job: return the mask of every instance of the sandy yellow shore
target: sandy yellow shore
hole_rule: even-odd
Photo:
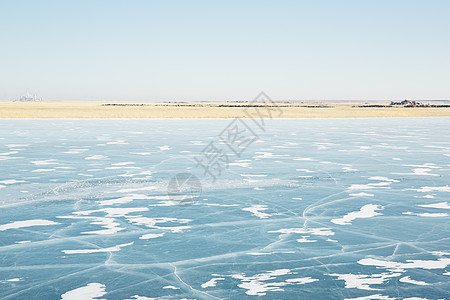
[[[43,101],[41,102],[0,102],[0,118],[223,118],[246,117],[243,107],[222,107],[218,105],[244,105],[244,103],[207,103],[203,102],[195,103],[140,103],[144,106],[104,106],[110,102],[66,101]],[[405,108],[407,107],[366,108],[354,107],[358,103],[344,104],[334,104],[330,103],[322,104],[327,107],[317,107],[321,104],[280,103],[283,118],[317,118],[382,117],[417,117],[450,116],[450,107],[443,107],[437,108],[425,107]],[[131,104],[129,101],[121,104]]]

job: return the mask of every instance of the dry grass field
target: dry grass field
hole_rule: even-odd
[[[216,102],[178,103],[171,102],[165,103],[133,103],[125,102],[121,103],[81,101],[44,101],[40,102],[0,102],[0,118],[224,118],[247,117],[244,110],[246,103],[220,103]],[[279,103],[277,108],[282,110],[281,118],[348,118],[371,117],[417,117],[450,116],[450,107],[357,107],[363,104],[351,103],[346,104],[340,103],[336,104],[332,103],[321,104],[305,103]]]

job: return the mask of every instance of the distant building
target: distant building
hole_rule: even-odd
[[[39,101],[43,100],[41,98],[37,98],[36,94],[33,95],[35,96],[30,95],[27,91],[27,94],[23,96],[22,96],[18,99],[15,101]]]
[[[399,105],[409,107],[417,107],[417,106],[421,107],[425,106],[424,104],[420,103],[421,102],[406,100],[406,99],[400,102],[397,102],[391,101],[390,105]]]

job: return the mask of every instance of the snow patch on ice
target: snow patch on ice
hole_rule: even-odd
[[[298,278],[291,278],[284,281],[280,281],[274,282],[273,280],[277,279],[277,277],[286,275],[293,274],[289,269],[278,269],[280,270],[267,271],[267,272],[248,277],[243,274],[237,274],[231,275],[232,278],[240,280],[242,282],[237,286],[247,290],[246,293],[247,295],[256,296],[263,296],[267,294],[267,292],[280,291],[284,291],[283,286],[293,285],[298,284],[305,284],[315,282],[319,279],[314,279],[310,277]]]
[[[107,156],[101,155],[92,155],[94,156],[85,157],[85,160],[103,160],[108,158]]]
[[[430,285],[429,283],[422,281],[417,281],[410,278],[410,276],[405,276],[407,277],[400,278],[399,281],[404,283],[408,283],[416,285]]]
[[[363,274],[354,274],[351,273],[347,274],[330,274],[328,275],[336,277],[340,280],[345,280],[345,288],[354,288],[362,290],[381,290],[383,289],[375,288],[371,287],[371,285],[379,285],[384,283],[390,279],[390,278],[397,277],[401,275],[401,273],[392,273],[370,274],[369,275]]]
[[[424,186],[426,187],[422,187],[419,189],[406,189],[409,190],[420,192],[422,192],[426,193],[435,191],[446,192],[450,192],[450,188],[449,186],[437,187],[432,187]]]
[[[13,180],[6,180],[0,181],[0,185],[1,184],[9,185],[17,183],[23,183],[27,181],[17,180],[11,179]]]
[[[141,239],[151,239],[160,237],[164,236],[165,233],[161,233],[157,234],[146,234],[138,238]]]
[[[193,221],[190,219],[166,218],[152,218],[141,216],[127,216],[126,218],[130,223],[151,228],[161,229],[173,231],[171,232],[176,233],[184,231],[182,230],[188,229],[191,227],[189,226],[178,226],[174,227],[174,226],[169,227],[163,226],[157,226],[157,224],[170,222],[171,223],[176,223],[183,224]]]
[[[399,175],[408,175],[425,176],[441,176],[438,174],[428,173],[433,170],[430,168],[415,168],[412,173],[394,173],[392,174]]]
[[[106,286],[102,284],[98,283],[90,283],[85,286],[67,292],[62,295],[61,296],[61,300],[93,300],[98,299],[106,294]]]
[[[411,212],[407,211],[409,212],[404,212],[401,214],[407,215],[411,215],[423,217],[426,217],[437,218],[450,216],[446,213],[415,213]]]
[[[398,262],[392,261],[387,261],[379,260],[371,258],[366,258],[358,261],[359,264],[367,266],[374,266],[384,268],[398,272],[403,272],[407,269],[421,268],[422,269],[443,269],[450,265],[450,258],[439,258],[436,260],[409,260],[405,263]]]
[[[373,197],[374,195],[375,194],[364,193],[366,192],[363,192],[359,193],[349,194],[350,196],[355,197]]]
[[[256,152],[254,153],[258,155],[256,155],[252,158],[258,159],[265,158],[275,158],[286,157],[290,155],[276,155],[270,152]]]
[[[344,172],[352,172],[359,171],[357,169],[350,167],[343,167],[342,170],[343,168]]]
[[[378,176],[372,176],[374,177],[370,177],[369,180],[381,181],[394,182],[399,182],[398,180],[390,179],[386,177]]]
[[[68,154],[80,154],[89,150],[90,149],[71,149],[68,151],[63,152],[61,153]]]
[[[31,172],[49,172],[57,170],[55,169],[36,169]]]
[[[288,228],[286,229],[281,229],[274,231],[269,231],[269,233],[276,233],[289,234],[293,233],[302,234],[308,234],[324,236],[330,236],[336,234],[330,229],[332,228]]]
[[[302,238],[301,239],[297,239],[297,242],[302,243],[310,243],[317,242],[317,240],[311,240],[307,239],[311,236],[302,236]]]
[[[380,213],[375,211],[384,209],[385,208],[381,205],[368,204],[364,206],[358,211],[353,212],[349,213],[343,217],[342,218],[332,219],[331,222],[340,225],[350,225],[353,220],[361,218],[370,218],[379,215],[383,215]]]
[[[32,164],[37,165],[49,165],[60,164],[56,162],[58,160],[54,159],[47,159],[49,160],[35,161],[31,161]]]
[[[41,226],[56,225],[61,224],[53,221],[44,220],[40,219],[33,219],[35,220],[17,221],[2,225],[0,225],[0,231],[4,231],[10,229],[17,229],[35,226]]]
[[[417,205],[417,206],[429,208],[446,209],[450,209],[450,206],[448,202],[442,202],[438,203],[422,205]]]
[[[166,151],[172,149],[170,146],[166,145],[164,146],[160,146],[158,147],[160,151]]]
[[[241,210],[251,212],[253,215],[262,219],[267,218],[272,215],[263,212],[261,212],[266,210],[269,208],[265,205],[253,205],[250,207],[244,208]]]
[[[201,285],[202,288],[215,287],[217,285],[217,281],[221,280],[225,280],[225,278],[221,277],[217,277],[213,278],[206,282]]]
[[[348,186],[348,190],[359,190],[376,189],[378,188],[383,189],[390,188],[389,185],[393,182],[391,181],[387,182],[383,182],[364,184],[352,184],[349,188]]]
[[[180,288],[174,286],[168,285],[170,286],[164,286],[163,289],[166,289],[179,290]]]

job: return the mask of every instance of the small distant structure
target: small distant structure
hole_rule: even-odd
[[[35,95],[37,94],[31,95],[27,92],[27,94],[20,97],[19,99],[15,100],[16,101],[26,102],[35,101],[42,101],[42,98],[39,98]]]
[[[397,102],[391,101],[390,105],[392,106],[399,105],[397,106],[414,107],[422,107],[426,106],[426,105],[416,101],[406,100],[406,99],[400,102]]]

